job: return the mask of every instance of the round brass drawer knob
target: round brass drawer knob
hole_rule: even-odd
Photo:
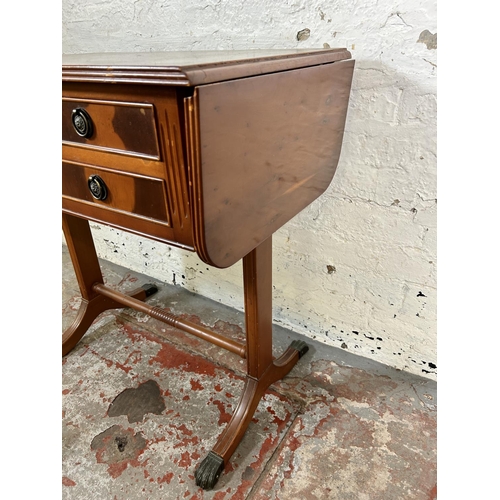
[[[106,185],[102,178],[97,175],[91,175],[88,180],[88,186],[91,193],[94,198],[101,201],[105,200],[107,198],[108,192]]]
[[[85,109],[81,108],[77,108],[72,111],[72,118],[71,116],[73,126],[77,134],[85,138],[90,138],[93,133],[93,125],[92,120],[90,116]]]

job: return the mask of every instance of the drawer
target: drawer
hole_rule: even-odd
[[[160,160],[160,150],[158,140],[157,126],[153,104],[91,99],[70,98],[66,97],[62,101],[62,136],[63,144],[155,160]]]
[[[171,225],[165,181],[160,179],[87,165],[73,162],[63,161],[62,178],[62,185],[63,197],[88,206],[90,211],[96,205],[100,208],[114,213],[113,220],[121,213],[145,219],[153,219],[167,226]],[[82,214],[85,214],[85,209],[82,205]],[[94,195],[91,191],[92,186],[94,190]]]

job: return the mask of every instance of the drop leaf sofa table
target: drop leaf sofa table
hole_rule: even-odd
[[[212,489],[242,438],[266,389],[287,374],[309,347],[302,341],[294,341],[277,360],[272,357],[272,234],[324,192],[334,176],[340,153],[354,66],[350,53],[344,49],[280,50],[79,54],[62,56],[62,219],[64,233],[83,300],[75,321],[63,334],[63,356],[70,352],[100,313],[108,309],[130,307],[215,344],[247,359],[247,376],[242,396],[231,419],[214,447],[195,470],[196,484],[204,489]],[[144,300],[158,289],[147,284],[126,295],[104,285],[88,221],[94,221],[196,253],[208,265],[224,269],[243,259],[246,343],[236,341],[176,317],[161,308],[149,306]]]

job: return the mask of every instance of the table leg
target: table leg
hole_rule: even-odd
[[[199,465],[195,473],[196,484],[206,490],[213,488],[233,453],[239,444],[252,418],[260,400],[269,386],[286,375],[293,367],[301,356],[308,351],[308,346],[303,341],[294,341],[277,360],[273,360],[272,353],[272,236],[243,258],[246,329],[247,341],[247,375],[244,389],[238,405],[230,421],[214,447]]]
[[[63,229],[82,297],[82,301],[77,315],[72,325],[62,335],[62,352],[63,356],[69,353],[76,345],[97,317],[103,312],[109,309],[123,308],[123,305],[94,291],[92,286],[96,283],[104,283],[88,220],[62,213]],[[157,291],[156,287],[152,285],[145,285],[132,291],[129,295],[140,300],[143,300]]]

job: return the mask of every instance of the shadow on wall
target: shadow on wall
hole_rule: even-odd
[[[373,202],[383,206],[397,206],[406,210],[416,209],[436,199],[436,142],[437,108],[435,88],[423,86],[409,75],[404,74],[389,66],[377,61],[357,60],[354,75],[343,146],[337,177],[332,184],[333,190],[354,198]],[[436,70],[431,62],[431,76]]]

